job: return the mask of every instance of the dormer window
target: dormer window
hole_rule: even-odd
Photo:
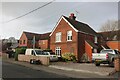
[[[72,41],[72,31],[67,31],[67,41]]]

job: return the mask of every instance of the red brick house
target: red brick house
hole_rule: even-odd
[[[35,48],[39,48],[46,49],[50,48],[49,41],[50,43],[49,37],[50,33],[40,34],[35,33],[27,32],[24,31],[21,36],[19,40],[19,47],[22,47],[33,48],[33,39],[35,36]]]
[[[85,54],[86,53],[89,58],[89,61],[91,61],[92,57],[92,53],[93,51],[97,52],[98,46],[98,36],[96,32],[88,25],[84,23],[80,22],[74,19],[76,18],[73,13],[69,16],[69,18],[65,16],[61,16],[61,17],[56,25],[52,31],[50,35],[50,49],[52,49],[56,54],[57,55],[60,57],[61,57],[61,55],[67,52],[72,53],[74,53],[78,61],[81,61],[83,54]]]

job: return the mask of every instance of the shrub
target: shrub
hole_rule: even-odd
[[[21,48],[16,48],[15,52],[16,51],[18,54],[25,54],[25,52],[27,48],[23,47]]]
[[[76,58],[74,54],[72,53],[64,53],[62,56],[63,61],[76,61]]]
[[[84,53],[81,58],[81,62],[89,62],[90,61],[88,55],[85,53]]]
[[[14,57],[17,62],[18,60],[18,54],[25,54],[26,48],[22,47],[24,48],[16,48]]]

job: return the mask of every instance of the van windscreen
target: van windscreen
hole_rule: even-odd
[[[35,50],[36,54],[39,55],[43,55],[43,51],[39,50]]]

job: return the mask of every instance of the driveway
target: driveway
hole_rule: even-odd
[[[113,67],[109,67],[109,66],[105,64],[104,66],[104,64],[99,66],[100,67],[96,67],[93,63],[80,63],[66,62],[51,62],[49,67],[51,67],[64,70],[73,71],[83,72],[88,73],[92,73],[105,76],[109,75],[110,73],[114,71],[114,68]]]

